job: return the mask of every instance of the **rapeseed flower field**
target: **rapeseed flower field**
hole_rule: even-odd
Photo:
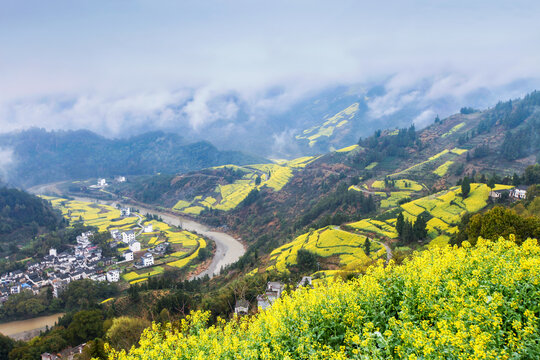
[[[142,333],[139,346],[127,352],[110,350],[108,360],[157,359],[455,359],[540,359],[540,310],[538,300],[540,296],[540,248],[536,240],[529,239],[519,246],[511,239],[500,238],[496,241],[480,239],[474,248],[466,241],[461,248],[447,246],[416,253],[410,260],[398,266],[391,263],[385,267],[382,262],[369,268],[365,275],[345,283],[338,279],[316,285],[314,289],[303,288],[284,295],[268,309],[255,315],[207,326],[210,313],[193,311],[178,327],[153,325]]]

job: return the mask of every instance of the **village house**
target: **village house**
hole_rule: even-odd
[[[152,254],[148,252],[141,257],[140,261],[135,264],[135,267],[140,269],[141,268],[149,267],[150,266],[154,265],[154,258]]]
[[[312,284],[312,277],[308,276],[303,276],[302,278],[297,285],[297,288],[301,287],[305,287],[310,286],[308,287],[313,287]]]
[[[122,236],[119,230],[120,229],[111,229],[110,231],[111,237],[115,240],[120,241],[122,240]]]
[[[106,179],[102,178],[101,178],[97,180],[97,186],[100,187],[104,187],[108,185],[106,181]]]
[[[128,244],[133,241],[135,241],[135,232],[132,230],[128,230],[130,231],[122,232],[122,241],[127,244]]]
[[[145,225],[143,231],[145,233],[152,233],[153,231],[153,224],[150,223],[150,224]]]
[[[106,281],[106,274],[104,273],[97,273],[90,276],[90,278],[91,280],[100,282],[102,281]]]
[[[489,196],[491,199],[496,200],[504,198],[506,196],[510,196],[511,190],[509,189],[503,189],[501,190],[494,190],[490,191]]]
[[[124,256],[125,261],[131,261],[135,258],[134,257],[133,251],[128,250],[123,253],[123,258]]]
[[[168,242],[164,242],[164,243],[159,244],[153,248],[149,250],[151,253],[162,256],[164,255],[167,249],[170,245]]]
[[[124,176],[117,176],[115,179],[116,182],[121,183],[126,182],[126,177]]]
[[[529,187],[521,185],[523,186],[519,186],[513,189],[511,196],[516,199],[526,199],[527,193],[527,188]]]
[[[120,277],[120,271],[115,269],[113,270],[109,270],[106,275],[106,278],[108,282],[118,282]]]
[[[124,217],[129,217],[131,214],[131,209],[128,207],[123,207],[125,208],[121,208],[121,216]]]
[[[245,299],[241,299],[236,301],[235,308],[234,310],[236,315],[247,315],[249,311],[250,304],[248,303],[250,302]]]
[[[134,240],[129,243],[129,248],[132,252],[136,252],[141,250],[141,243],[138,241]]]
[[[281,295],[285,285],[280,282],[268,282],[266,290],[264,294],[257,296],[257,302],[260,309],[264,310],[270,307]]]

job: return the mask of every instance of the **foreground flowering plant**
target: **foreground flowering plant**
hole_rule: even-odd
[[[433,249],[418,253],[404,265],[374,266],[361,278],[346,283],[337,281],[308,290],[303,289],[284,296],[269,309],[256,315],[207,327],[208,313],[196,312],[184,319],[179,329],[154,325],[143,333],[139,346],[128,353],[110,350],[109,359],[370,359],[406,358],[411,359],[540,359],[539,303],[540,297],[540,248],[536,240],[528,240],[519,247],[514,241],[501,239],[495,242],[480,239],[474,248],[465,242],[463,247]]]

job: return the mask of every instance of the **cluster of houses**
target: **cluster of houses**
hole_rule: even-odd
[[[98,178],[97,183],[88,187],[91,189],[103,189],[108,186],[109,186],[106,179],[104,178]],[[120,183],[126,182],[126,177],[124,176],[116,176],[114,179],[115,182]]]
[[[17,294],[24,290],[30,290],[37,294],[43,286],[52,286],[53,292],[53,296],[57,297],[66,286],[72,281],[83,279],[90,279],[96,281],[106,281],[114,282],[119,280],[119,270],[113,270],[106,272],[102,269],[106,266],[111,265],[115,262],[113,258],[102,257],[102,250],[91,242],[93,232],[85,232],[76,237],[76,246],[69,250],[58,254],[57,249],[51,248],[48,255],[44,256],[41,261],[29,264],[25,271],[20,270],[11,272],[1,275],[0,280],[0,302],[6,301],[9,295]]]
[[[489,197],[495,200],[505,198],[505,197],[517,200],[521,200],[526,199],[527,195],[527,186],[517,186],[517,187],[510,189],[495,190],[491,191],[490,192]]]
[[[134,260],[134,253],[141,251],[142,247],[141,243],[136,238],[135,230],[130,230],[121,232],[117,229],[112,229],[110,232],[112,238],[120,244],[128,245],[129,250],[124,251],[122,255],[125,262]],[[141,256],[141,257],[134,265],[137,269],[153,266],[154,264],[154,256],[163,256],[169,245],[170,244],[166,242],[158,245]],[[143,227],[143,232],[148,233],[153,231],[153,226],[150,224]],[[130,213],[126,211],[127,215],[128,217]],[[125,209],[122,209],[123,214]]]
[[[266,289],[264,294],[258,295],[256,299],[259,310],[264,310],[272,306],[272,305],[277,299],[281,297],[282,293],[286,286],[280,282],[272,281],[267,283]],[[250,302],[245,299],[240,299],[236,301],[234,311],[236,315],[245,315],[249,313],[250,306]],[[307,286],[312,287],[312,277],[305,276],[297,283],[297,288],[303,287]]]

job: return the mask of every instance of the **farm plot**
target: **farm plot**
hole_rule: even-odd
[[[267,269],[282,272],[288,272],[288,266],[297,264],[297,254],[300,249],[304,249],[312,252],[322,257],[338,256],[339,260],[340,266],[352,266],[366,262],[384,255],[385,251],[382,246],[374,242],[371,243],[371,253],[369,257],[364,253],[366,236],[354,234],[339,229],[335,229],[331,227],[324,228],[301,235],[291,242],[273,251],[270,256],[271,261],[275,264]]]
[[[130,271],[123,274],[122,278],[130,283],[139,282],[163,272],[166,266],[181,268],[189,265],[197,258],[199,250],[207,246],[206,241],[198,235],[172,227],[165,223],[155,220],[146,220],[143,217],[142,226],[152,225],[154,232],[138,234],[136,238],[141,244],[141,250],[139,256],[155,246],[165,242],[169,243],[172,250],[171,254],[155,258],[155,265],[144,269]],[[85,225],[98,227],[99,231],[108,231],[112,229],[127,230],[135,230],[137,234],[140,228],[137,224],[140,217],[134,216],[122,218],[119,210],[111,206],[77,201],[54,197],[43,197],[52,203],[54,207],[60,209],[65,217],[71,221],[77,221],[82,220]],[[132,263],[123,264],[119,267],[123,269],[131,268]],[[127,246],[118,247],[119,252],[129,250]]]

